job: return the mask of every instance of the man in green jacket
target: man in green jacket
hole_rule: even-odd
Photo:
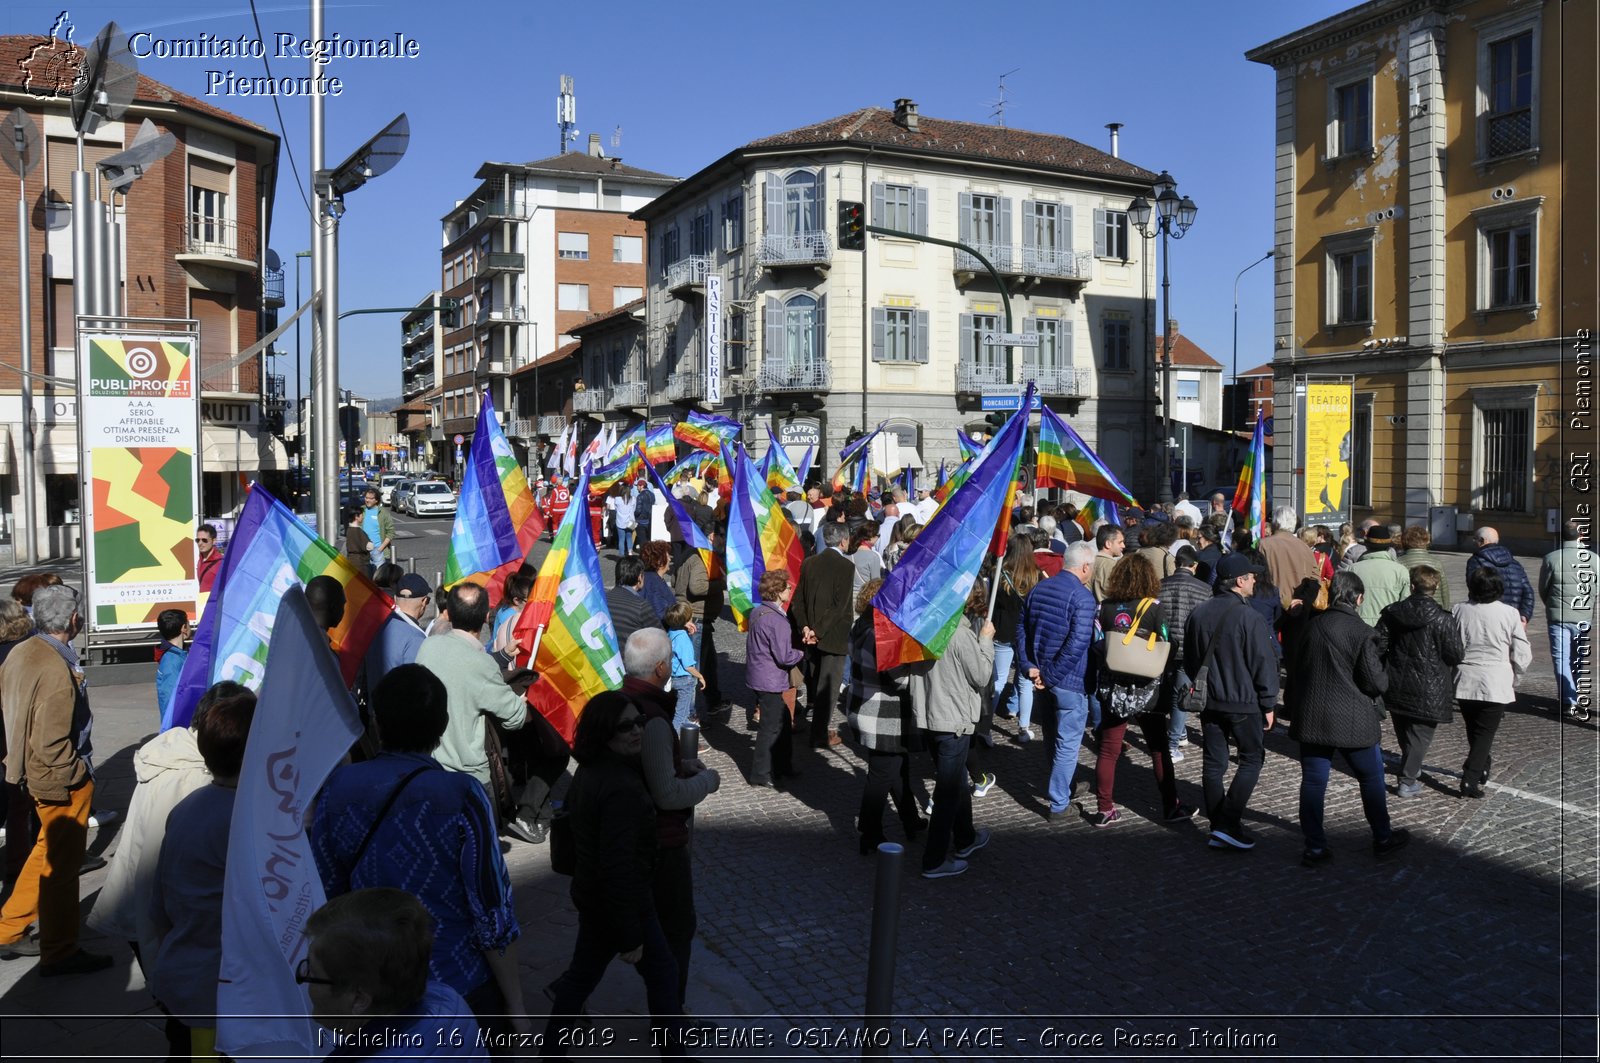
[[[1543,557],[1538,582],[1539,595],[1545,606],[1552,656],[1563,712],[1576,720],[1587,721],[1590,717],[1594,690],[1579,691],[1577,683],[1586,677],[1584,662],[1593,632],[1594,606],[1597,578],[1594,554],[1583,542],[1580,526],[1569,519],[1563,525],[1563,545]]]
[[[381,493],[377,487],[368,487],[364,494],[364,507],[362,517],[362,526],[370,541],[369,554],[371,567],[368,574],[384,563],[393,541],[394,533],[393,519],[387,508],[381,504]]]
[[[1410,570],[1396,559],[1393,548],[1394,536],[1389,526],[1379,524],[1368,530],[1365,539],[1366,550],[1350,570],[1360,576],[1365,592],[1358,606],[1359,617],[1371,627],[1376,627],[1383,609],[1410,596]]]

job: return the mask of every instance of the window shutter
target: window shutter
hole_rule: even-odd
[[[826,326],[826,295],[819,295],[817,299],[815,321],[814,342],[815,360],[819,364],[827,361]]]
[[[975,365],[974,318],[973,314],[960,314],[958,327],[960,345],[959,356],[962,365]]]
[[[818,170],[815,174],[815,215],[817,230],[827,231],[829,214],[825,210],[826,203],[825,188],[826,179],[824,171]]]
[[[1107,210],[1096,208],[1093,213],[1094,253],[1097,257],[1103,258],[1108,256],[1107,239]]]
[[[886,219],[885,186],[884,182],[875,182],[871,185],[872,195],[872,224],[883,226],[888,224]]]
[[[777,297],[768,296],[766,300],[765,319],[765,348],[762,353],[764,366],[778,367],[784,355],[785,325],[785,312]]]
[[[1057,325],[1057,365],[1068,368],[1072,367],[1075,363],[1073,347],[1074,335],[1074,322],[1069,319],[1059,319]]]
[[[958,230],[958,241],[967,244],[971,244],[972,217],[973,203],[971,193],[959,193]]]
[[[871,361],[880,362],[884,360],[886,321],[886,309],[882,307],[873,307],[871,311]]]
[[[1055,250],[1059,252],[1070,252],[1073,247],[1073,209],[1071,205],[1063,204],[1058,207]]]
[[[191,156],[189,160],[189,180],[191,186],[227,194],[231,192],[233,172],[233,166],[205,158]],[[86,164],[88,160],[86,151]]]
[[[997,238],[996,242],[1001,251],[998,258],[1009,261],[1009,250],[1012,245],[1012,204],[1009,197],[997,197]]]
[[[913,331],[912,348],[914,361],[921,364],[929,364],[930,322],[930,316],[927,310],[916,310],[913,319]]]
[[[928,192],[926,188],[919,187],[914,190],[912,231],[920,235],[927,235],[929,222]]]
[[[775,176],[764,179],[765,214],[763,231],[768,235],[782,235],[784,228],[784,186],[781,180]]]
[[[1025,251],[1032,251],[1035,246],[1036,210],[1036,205],[1034,201],[1024,200],[1023,205],[1023,246]]]
[[[1036,368],[1043,363],[1043,349],[1023,347],[1019,350],[1022,367],[1030,366]],[[1036,324],[1038,319],[1033,316],[1027,316],[1023,318],[1023,334],[1035,334],[1038,330]],[[1018,381],[1025,379],[1025,374],[1018,374]],[[1005,357],[1005,352],[1002,347],[999,352],[1001,357]]]

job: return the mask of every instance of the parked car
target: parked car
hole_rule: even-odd
[[[394,487],[409,478],[404,474],[389,473],[382,476],[378,481],[380,492],[381,502],[386,505],[390,504]]]
[[[407,502],[414,487],[418,481],[414,479],[407,479],[401,481],[392,488],[389,500],[390,509],[403,513],[407,511]]]
[[[433,515],[454,515],[457,508],[457,496],[445,482],[428,480],[417,482],[407,500],[407,504],[412,515],[419,517]]]

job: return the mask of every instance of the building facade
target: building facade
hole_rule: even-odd
[[[144,119],[177,138],[177,147],[119,194],[110,196],[123,236],[121,307],[128,318],[193,319],[199,325],[203,514],[223,517],[238,510],[248,480],[286,466],[286,454],[273,429],[281,430],[282,376],[264,371],[262,356],[227,364],[275,323],[276,310],[283,305],[282,270],[269,263],[265,237],[270,225],[279,142],[272,132],[140,75],[132,102],[120,120],[103,122],[84,138],[84,166],[93,174],[98,161],[127,148]],[[75,557],[81,550],[77,409],[71,173],[77,168],[77,145],[67,97],[22,84],[30,57],[48,37],[0,36],[0,111],[20,108],[30,116],[42,136],[43,158],[21,185],[29,210],[30,371],[35,374],[30,432],[24,422],[21,397],[20,285],[15,256],[0,256],[0,431],[0,491],[6,537],[19,558],[18,535],[32,533],[40,557]],[[36,527],[25,530],[22,448],[31,440],[34,458]],[[0,246],[17,247],[16,213],[0,209]],[[52,47],[73,52],[69,67],[82,61],[82,50],[57,40]]]
[[[624,364],[606,363],[604,408],[619,422],[681,418],[687,409],[715,410],[744,420],[759,452],[768,426],[796,456],[819,442],[818,471],[828,474],[851,429],[885,424],[910,464],[932,468],[957,456],[955,429],[983,427],[985,403],[1015,397],[1022,380],[1034,379],[1047,402],[1074,423],[1116,470],[1153,485],[1158,421],[1152,351],[1154,252],[1129,226],[1125,207],[1148,190],[1156,174],[1065,137],[923,117],[909,99],[890,109],[868,108],[738,147],[637,212],[650,228],[644,343]],[[908,237],[869,235],[864,251],[840,250],[835,241],[839,202],[862,202],[868,223],[912,234]],[[965,242],[994,264],[1010,301],[975,257],[913,236]],[[1037,346],[1008,350],[989,341],[1007,328],[1038,337]],[[720,284],[720,313],[707,314],[711,276]],[[713,348],[719,372],[708,376]]]
[[[1436,542],[1451,543],[1474,527],[1492,524],[1515,549],[1536,550],[1548,544],[1563,500],[1562,410],[1579,328],[1592,330],[1596,305],[1594,257],[1562,234],[1595,232],[1594,7],[1539,0],[1375,0],[1254,49],[1246,57],[1274,68],[1276,85],[1275,413],[1281,441],[1293,441],[1298,377],[1351,377],[1355,395],[1349,485],[1355,516],[1431,526]],[[1294,446],[1275,448],[1275,503],[1293,505],[1301,471]],[[1588,106],[1561,106],[1562,99],[1590,101]]]

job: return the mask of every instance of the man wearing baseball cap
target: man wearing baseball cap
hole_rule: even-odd
[[[413,662],[425,636],[422,620],[431,602],[432,590],[427,580],[417,573],[408,573],[402,576],[396,587],[393,612],[372,642],[365,659],[366,688],[371,690],[383,676],[399,665]]]
[[[1247,604],[1254,593],[1257,576],[1266,570],[1240,553],[1226,555],[1217,565],[1217,597],[1195,608],[1186,623],[1183,659],[1192,679],[1204,668],[1205,702],[1201,717],[1203,736],[1203,796],[1211,828],[1209,844],[1214,848],[1251,849],[1256,841],[1243,828],[1242,817],[1264,762],[1264,733],[1272,727],[1279,689],[1278,668],[1272,632],[1261,613]],[[1239,767],[1225,793],[1223,785],[1228,766],[1230,740],[1238,749]]]

